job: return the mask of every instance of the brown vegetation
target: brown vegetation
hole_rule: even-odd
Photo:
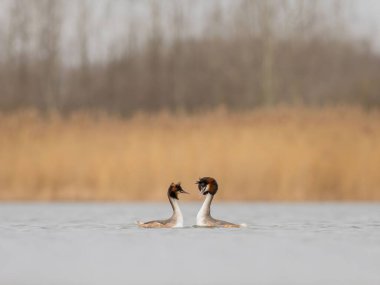
[[[270,109],[236,113],[223,110],[195,115],[171,115],[167,113],[152,115],[136,115],[129,119],[93,113],[75,113],[66,119],[55,113],[43,117],[34,112],[0,115],[0,196],[1,200],[131,200],[166,200],[165,193],[170,182],[182,181],[184,188],[193,194],[185,199],[199,199],[194,180],[201,176],[215,176],[220,184],[219,200],[380,200],[380,115],[378,111],[366,112],[357,108],[327,108],[321,109],[299,108],[274,108]]]

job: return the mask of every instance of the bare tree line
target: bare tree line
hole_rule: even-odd
[[[207,12],[200,18],[192,7],[194,2],[202,11],[202,5],[195,1],[146,1],[144,10],[149,15],[143,19],[139,13],[127,13],[120,25],[125,32],[110,49],[109,56],[103,60],[92,60],[90,53],[91,38],[98,29],[91,29],[91,14],[94,9],[93,2],[84,0],[70,2],[76,12],[74,16],[66,7],[68,2],[60,0],[12,0],[3,5],[7,11],[1,20],[6,23],[0,31],[0,110],[10,110],[33,107],[43,111],[52,109],[65,112],[81,109],[97,109],[124,114],[140,110],[178,109],[191,111],[224,105],[232,109],[240,109],[281,104],[325,105],[330,104],[357,104],[365,106],[380,106],[380,57],[365,44],[351,39],[341,15],[343,1],[331,1],[328,8],[322,1],[284,0],[245,0],[207,3]],[[74,64],[67,64],[69,55],[63,52],[64,31],[68,21],[74,21],[76,41],[71,51],[79,60]],[[104,20],[112,16],[112,7],[116,2],[109,1],[107,5],[111,12],[104,11]],[[126,9],[136,4],[131,1],[122,7]],[[194,34],[194,26],[199,27],[200,32]]]

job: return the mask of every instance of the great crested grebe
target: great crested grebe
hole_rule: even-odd
[[[137,223],[140,227],[149,228],[170,228],[183,227],[183,216],[178,203],[178,193],[184,193],[189,194],[189,193],[182,189],[180,182],[176,184],[172,182],[167,191],[168,198],[173,210],[173,214],[172,215],[169,219],[163,220],[155,220],[143,223],[141,222],[137,222]]]
[[[206,196],[205,200],[200,210],[197,215],[196,224],[197,226],[206,227],[214,227],[235,228],[244,227],[247,225],[243,224],[239,225],[224,221],[215,219],[211,216],[210,211],[210,207],[214,196],[218,190],[218,185],[215,179],[211,177],[202,177],[195,183],[198,184],[198,188],[201,193]]]

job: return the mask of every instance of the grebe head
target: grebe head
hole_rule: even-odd
[[[180,181],[179,183],[171,183],[168,189],[168,193],[169,197],[179,200],[178,195],[178,193],[182,193],[189,194],[189,193],[182,189]]]
[[[212,195],[215,195],[218,190],[218,185],[215,179],[211,177],[205,177],[201,178],[195,183],[198,184],[198,188],[201,193],[201,194],[205,195],[209,193]]]

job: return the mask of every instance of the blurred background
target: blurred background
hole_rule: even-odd
[[[193,1],[44,0],[0,0],[0,200],[166,200],[166,190],[171,182],[182,181],[184,189],[193,193],[188,199],[199,199],[194,182],[198,177],[213,176],[219,181],[218,199],[224,200],[294,201],[317,200],[380,200],[380,2],[373,0],[317,0],[245,0]]]

